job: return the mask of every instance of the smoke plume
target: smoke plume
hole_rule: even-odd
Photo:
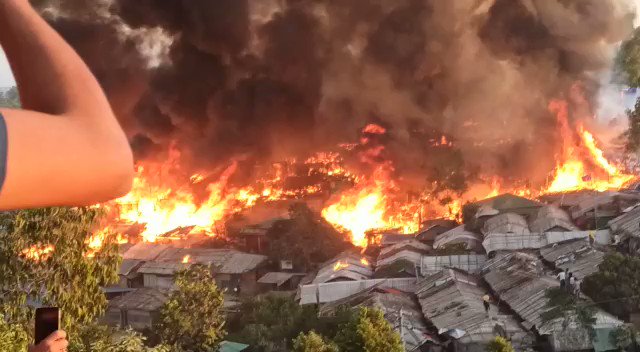
[[[622,39],[631,31],[634,14],[618,0],[352,0],[348,1],[292,0],[125,0],[99,1],[59,0],[40,4],[42,11],[87,61],[109,95],[118,116],[130,137],[138,158],[162,158],[169,145],[177,146],[188,164],[211,167],[227,164],[231,160],[272,160],[330,147],[356,138],[367,123],[378,123],[389,130],[388,148],[399,171],[409,183],[435,180],[455,186],[467,178],[484,173],[540,181],[553,166],[553,154],[558,141],[555,118],[546,108],[553,98],[570,98],[574,119],[588,117],[591,109],[582,99],[571,99],[570,89],[578,83],[587,101],[594,100],[598,89],[598,74],[610,64],[609,46]],[[445,135],[456,147],[444,150],[433,148],[433,141]]]

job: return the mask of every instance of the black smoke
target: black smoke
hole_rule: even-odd
[[[40,6],[54,25],[84,57],[105,88],[129,136],[139,158],[160,158],[171,143],[185,154],[185,162],[204,168],[228,163],[231,159],[268,160],[303,154],[357,138],[362,127],[374,121],[390,129],[389,149],[407,182],[446,181],[459,186],[464,178],[489,174],[539,181],[553,165],[553,153],[558,142],[554,118],[546,108],[551,99],[563,97],[579,81],[589,98],[597,91],[595,75],[608,66],[607,50],[630,31],[632,16],[615,0],[475,0],[453,1],[431,0],[120,0],[91,2],[62,0]],[[144,34],[151,28],[162,29],[162,36],[172,39],[165,52],[144,48],[153,38]],[[455,149],[434,148],[432,141],[443,135],[454,141]],[[149,65],[149,56],[161,56],[162,63]]]

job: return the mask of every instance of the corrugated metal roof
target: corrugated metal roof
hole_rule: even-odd
[[[423,254],[409,249],[403,250],[383,259],[380,259],[376,262],[376,266],[379,267],[389,265],[397,261],[402,260],[408,261],[413,263],[417,266],[420,265]]]
[[[147,261],[154,260],[166,250],[171,247],[167,245],[162,244],[150,243],[141,242],[131,247],[122,255],[123,259],[131,259],[142,260]]]
[[[420,266],[422,275],[428,275],[443,270],[441,269],[454,268],[459,269],[471,273],[478,272],[483,266],[487,259],[486,255],[480,254],[471,254],[467,255],[436,256],[422,256]]]
[[[465,225],[461,225],[457,227],[441,234],[435,239],[434,244],[434,248],[439,248],[446,245],[457,243],[466,243],[468,249],[476,249],[482,247],[481,242],[480,236],[472,232],[465,230]]]
[[[535,218],[529,224],[530,231],[535,232],[545,232],[555,228],[561,228],[567,231],[574,231],[579,229],[571,222],[569,215],[563,210],[554,206],[546,206],[539,210]]]
[[[482,232],[485,236],[494,233],[511,233],[519,235],[525,235],[530,232],[528,226],[526,219],[520,215],[512,213],[504,213],[488,219],[485,221]]]
[[[640,205],[623,214],[608,222],[613,233],[619,234],[623,236],[627,236],[640,237]]]
[[[227,341],[223,341],[219,344],[218,348],[218,352],[239,352],[244,351],[250,347],[250,345],[234,342]]]
[[[163,290],[152,288],[140,288],[121,296],[117,297],[110,301],[108,305],[111,308],[129,310],[141,310],[151,312],[159,310],[168,299],[169,292],[167,290]]]
[[[373,275],[373,270],[368,259],[363,263],[363,257],[360,255],[346,251],[340,254],[336,257],[324,263],[320,268],[312,283],[322,283],[342,278],[350,280],[361,280],[371,278]]]
[[[118,275],[125,276],[127,276],[136,271],[143,263],[144,262],[140,260],[130,259],[124,259],[121,264],[118,270]]]
[[[300,298],[300,304],[314,304],[331,302],[342,299],[368,289],[377,285],[381,287],[397,289],[404,292],[414,292],[416,285],[416,278],[390,278],[388,279],[376,279],[353,281],[345,281],[326,283],[322,283],[306,285],[302,285],[299,289],[298,297]]]
[[[597,231],[576,231],[556,232],[532,233],[524,235],[506,234],[491,234],[487,235],[482,243],[487,253],[491,253],[497,251],[514,251],[526,249],[538,249],[552,244],[581,239],[587,239],[592,232],[595,236],[596,242],[601,243],[608,244],[609,230],[599,230]]]
[[[296,273],[280,272],[269,272],[264,275],[257,281],[258,283],[273,284],[280,286],[290,279],[295,276],[303,276],[307,274]]]
[[[395,252],[405,249],[412,249],[417,252],[422,253],[428,253],[431,249],[431,247],[413,238],[410,238],[396,244],[392,245],[382,248],[378,257],[379,259],[384,258]]]
[[[459,329],[465,332],[460,341],[464,343],[476,342],[487,343],[495,337],[495,325],[499,326],[507,331],[514,341],[531,343],[532,338],[518,324],[514,317],[504,314],[496,314],[500,310],[495,304],[495,299],[491,301],[490,316],[485,312],[482,296],[487,294],[487,290],[483,287],[477,278],[451,269],[445,269],[427,278],[419,283],[416,293],[424,316],[433,323],[440,333],[453,329]]]
[[[165,262],[158,262],[154,261],[144,263],[137,271],[138,273],[143,274],[150,274],[172,276],[177,272],[186,268],[192,264],[175,263]]]
[[[189,263],[195,263],[213,266],[215,272],[226,274],[239,274],[253,270],[263,263],[267,261],[267,257],[263,255],[252,254],[230,249],[185,248],[170,248],[160,254],[155,261],[166,263],[181,263],[188,254],[189,258]]]
[[[493,259],[486,264],[483,277],[490,286],[495,294],[523,319],[523,325],[529,329],[535,327],[541,335],[552,332],[544,328],[541,315],[547,305],[546,291],[550,288],[559,286],[559,282],[554,278],[548,276],[544,273],[542,263],[533,256],[522,253],[517,252]]]
[[[604,260],[604,253],[596,250],[590,245],[588,241],[584,239],[557,244],[540,249],[541,254],[545,260],[551,263],[558,269],[568,269],[576,278],[580,280],[597,271],[599,264]]]

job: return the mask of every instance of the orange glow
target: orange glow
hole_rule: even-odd
[[[119,244],[123,244],[128,242],[126,238],[125,238],[120,234],[115,233],[111,228],[107,227],[94,232],[92,235],[87,241],[87,244],[89,248],[88,252],[85,255],[86,257],[91,258],[95,257],[96,253],[101,249],[108,235],[115,235],[116,237],[115,241]]]
[[[25,259],[33,261],[38,262],[44,261],[48,259],[54,251],[54,245],[48,245],[44,246],[40,245],[35,245],[22,251],[21,254]]]
[[[375,134],[384,134],[386,133],[386,129],[385,128],[375,124],[368,124],[363,130],[364,133]]]
[[[592,134],[579,124],[575,132],[571,129],[568,118],[568,105],[566,101],[555,100],[550,105],[550,110],[556,114],[559,130],[563,143],[562,152],[557,158],[557,164],[552,181],[545,192],[550,193],[556,193],[586,189],[601,191],[620,188],[635,176],[622,173],[617,167],[613,165],[605,158],[604,153],[598,146],[596,141]]]
[[[185,264],[190,263],[190,257],[191,259],[190,255],[185,255],[182,260],[183,261],[181,262]]]
[[[361,258],[360,262],[364,265],[367,266],[369,266],[369,261],[365,258]]]
[[[337,271],[348,268],[350,264],[346,263],[341,262],[343,261],[339,261],[335,263],[333,269],[335,271]]]

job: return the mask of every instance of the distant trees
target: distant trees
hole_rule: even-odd
[[[20,100],[18,91],[16,86],[12,87],[7,91],[5,92],[0,92],[0,107],[11,108],[16,108],[20,107]]]
[[[628,256],[617,253],[610,253],[606,255],[597,272],[585,278],[582,283],[581,287],[582,291],[609,312],[620,317],[627,318],[631,312],[637,311],[640,307],[640,298],[637,293],[640,292],[640,258],[636,257]]]
[[[486,350],[488,352],[515,352],[515,350],[509,341],[504,338],[505,337],[497,336],[487,345]]]
[[[221,310],[223,305],[223,294],[216,286],[208,267],[200,265],[194,265],[177,273],[175,281],[177,289],[171,293],[169,299],[165,304],[160,313],[160,321],[155,330],[164,344],[177,347],[181,350],[196,352],[206,352],[214,350],[226,334],[225,327],[225,318]]]
[[[290,219],[277,221],[267,233],[267,237],[269,242],[268,255],[275,262],[282,260],[292,260],[296,270],[306,270],[312,268],[315,264],[324,262],[334,257],[341,252],[352,247],[343,235],[336,230],[320,216],[313,212],[305,203],[295,203],[289,208]]]

